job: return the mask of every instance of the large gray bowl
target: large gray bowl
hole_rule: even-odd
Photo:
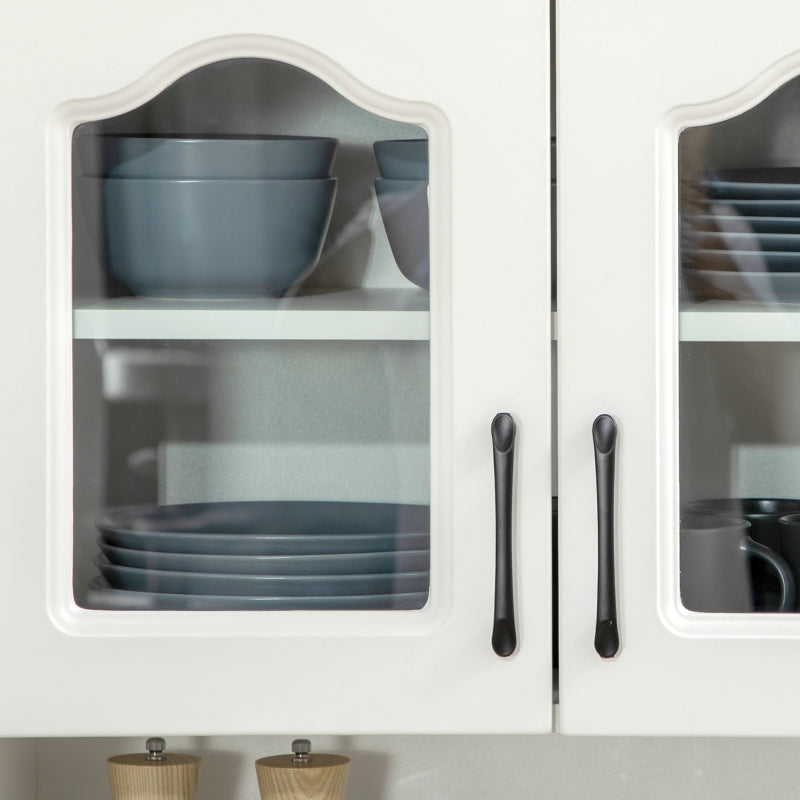
[[[339,141],[333,138],[265,135],[239,136],[226,135],[197,137],[160,135],[88,134],[78,133],[74,136],[77,155],[83,175],[93,177],[191,179],[229,178],[262,179],[308,179],[329,177]]]
[[[410,180],[428,180],[429,175],[428,158],[428,139],[406,139],[404,140],[386,140],[373,142],[373,148],[382,178]]]
[[[265,297],[280,297],[308,276],[317,264],[331,216],[337,179],[309,180],[222,180],[98,179],[85,178],[84,182],[101,182],[107,263],[111,274],[136,295],[158,298],[200,299]]]
[[[427,291],[429,287],[429,210],[427,192],[428,182],[424,180],[400,180],[378,179],[374,183],[381,216],[393,256],[402,274],[413,283]]]

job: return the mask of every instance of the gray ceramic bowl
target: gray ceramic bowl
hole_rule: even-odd
[[[429,175],[428,160],[428,139],[409,139],[407,140],[387,140],[373,142],[373,148],[382,178],[410,180],[428,180]]]
[[[429,212],[427,190],[428,182],[424,180],[399,180],[379,179],[374,182],[380,211],[392,253],[401,272],[408,280],[427,291],[429,287]]]
[[[309,179],[329,177],[339,141],[331,138],[263,135],[259,136],[137,136],[118,134],[78,134],[74,136],[76,152],[83,175],[93,177],[191,179],[230,178],[257,179]]]
[[[158,298],[202,299],[265,297],[280,297],[307,277],[317,264],[331,216],[337,179],[309,180],[215,180],[97,179],[85,178],[84,182],[102,184],[103,215],[108,269],[112,275],[136,295]]]

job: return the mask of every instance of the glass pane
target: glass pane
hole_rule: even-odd
[[[679,143],[681,189],[680,352],[680,587],[684,607],[699,612],[796,612],[796,584],[800,578],[800,424],[796,412],[797,389],[800,384],[800,208],[800,117],[797,113],[800,82],[794,79],[749,111],[729,120],[684,130]]]
[[[430,528],[428,155],[425,129],[365,112],[315,77],[279,62],[245,59],[217,63],[187,75],[149,102],[122,116],[79,125],[73,137],[73,272],[74,594],[80,606],[117,609],[420,609],[428,601]]]

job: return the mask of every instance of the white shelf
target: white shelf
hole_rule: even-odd
[[[162,300],[129,297],[77,305],[73,313],[73,338],[80,339],[176,340],[180,339],[305,340],[429,340],[429,295],[420,288],[323,290],[296,297],[277,299],[201,301]]]
[[[734,302],[714,301],[684,309],[680,313],[680,332],[679,337],[681,341],[700,341],[719,342],[732,341],[771,342],[800,342],[800,304],[769,305]]]

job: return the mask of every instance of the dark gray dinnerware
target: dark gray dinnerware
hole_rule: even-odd
[[[254,555],[283,555],[382,552],[398,550],[423,550],[429,547],[430,514],[428,506],[380,503],[309,501],[235,501],[169,505],[150,505],[131,507],[110,512],[96,522],[103,540],[110,545],[141,550],[203,554]]]
[[[781,517],[779,521],[782,555],[786,559],[790,566],[796,582],[800,581],[800,513],[792,513]],[[800,603],[796,609],[800,611]]]
[[[409,180],[422,180],[427,181],[429,177],[428,139],[406,139],[404,140],[386,140],[373,142],[373,148],[382,178]]]
[[[726,181],[713,179],[704,181],[703,186],[711,197],[722,199],[800,199],[800,183],[781,183],[738,181]]]
[[[378,595],[428,591],[430,573],[426,571],[402,573],[325,575],[233,575],[140,569],[113,564],[104,556],[98,553],[93,562],[113,588],[128,590],[175,594],[290,597]]]
[[[75,137],[76,150],[83,175],[91,177],[186,179],[316,179],[329,177],[338,145],[335,138],[268,135],[206,135],[202,136],[172,135],[85,134],[77,133]]]
[[[692,226],[697,230],[711,230],[739,232],[752,232],[758,234],[800,234],[800,218],[788,217],[746,217],[731,213],[733,209],[722,204],[711,209],[712,213],[708,214],[687,214],[684,218],[687,224]]]
[[[757,233],[752,231],[734,232],[691,231],[689,235],[690,241],[697,247],[701,249],[718,250],[729,250],[735,252],[747,251],[751,249],[767,252],[780,252],[793,253],[800,252],[800,233]]]
[[[372,553],[352,553],[297,555],[224,555],[156,552],[117,547],[108,544],[101,537],[98,541],[99,548],[112,564],[142,569],[222,574],[287,575],[317,575],[370,574],[425,571],[429,569],[430,557],[429,550],[395,551]]]
[[[768,199],[800,199],[800,169],[792,167],[759,167],[724,170],[708,175],[702,183],[709,195],[717,198]]]
[[[794,611],[796,599],[796,585],[791,569],[785,560],[770,548],[754,541],[749,535],[751,524],[746,520],[719,514],[686,511],[681,514],[680,535],[680,591],[682,603],[689,611],[747,613],[755,611],[749,564],[751,558],[761,558],[773,568],[781,581],[781,596],[777,611]]]
[[[766,271],[774,273],[790,272],[795,274],[800,268],[800,252],[782,252],[759,249],[758,243],[754,243],[754,250],[745,250],[696,248],[689,251],[690,262],[696,266],[706,269],[713,269],[726,270],[734,269],[745,272],[753,272]]]
[[[391,593],[378,595],[285,597],[263,596],[221,596],[161,593],[114,589],[105,578],[98,576],[90,582],[85,604],[88,608],[106,610],[185,610],[199,611],[208,610],[216,611],[223,610],[382,610],[421,609],[427,601],[429,592]]]
[[[754,540],[780,553],[781,549],[781,528],[779,521],[781,517],[792,514],[800,514],[800,499],[762,498],[731,498],[700,499],[686,503],[683,508],[688,511],[714,513],[737,517],[749,521],[751,525],[748,535]]]
[[[98,179],[85,178],[83,182],[101,184],[107,260],[110,273],[136,295],[157,298],[204,299],[278,297],[297,286],[316,267],[329,224],[336,190],[336,179],[310,180],[212,180]]]
[[[762,498],[715,498],[697,500],[685,504],[684,508],[689,511],[723,514],[747,520],[751,525],[748,535],[755,541],[786,557],[782,547],[780,518],[789,514],[800,514],[800,499]],[[780,584],[774,570],[765,561],[754,559],[750,561],[755,610],[775,611],[780,601]],[[795,573],[796,580],[800,573]]]
[[[295,556],[371,552],[375,553],[427,549],[430,544],[430,537],[428,532],[402,532],[319,535],[300,535],[262,534],[257,531],[238,534],[195,534],[183,532],[156,532],[107,529],[99,536],[104,543],[120,548],[150,552],[181,552],[189,554],[228,555],[282,555]]]
[[[419,180],[400,180],[376,179],[375,184],[376,194],[381,215],[393,256],[402,274],[413,283],[427,291],[429,287],[430,260],[429,251],[429,211],[427,190],[428,186],[427,181]]]
[[[773,199],[758,198],[758,199],[729,198],[725,200],[725,204],[731,207],[739,214],[743,216],[792,217],[800,217],[800,199],[785,199],[781,198]],[[714,204],[720,201],[714,199]]]

